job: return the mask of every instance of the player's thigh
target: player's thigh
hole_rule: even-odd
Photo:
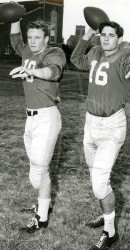
[[[97,147],[96,146],[91,135],[91,127],[89,123],[89,121],[86,121],[84,129],[84,136],[83,141],[84,151],[86,162],[89,168],[90,172],[92,171],[93,164],[96,152]]]
[[[121,145],[115,141],[113,140],[109,140],[111,141],[106,141],[101,144],[97,149],[95,156],[94,163],[94,169],[101,169],[99,168],[106,169],[111,169],[113,166],[117,158],[119,151],[121,147]]]
[[[102,136],[100,136],[97,142],[98,142],[98,146],[95,157],[94,163],[94,167],[95,169],[99,167],[105,169],[105,168],[112,169],[113,166],[116,160],[122,145],[123,145],[126,137],[126,120],[125,122],[123,121],[119,122],[119,120],[118,120],[114,122],[110,117],[110,121],[106,120],[102,130]]]
[[[31,133],[32,121],[32,117],[27,117],[25,125],[25,129],[23,137],[24,141],[25,148],[28,156],[30,159],[30,155],[31,141]]]
[[[41,115],[38,117],[35,123],[32,133],[31,152],[31,162],[36,165],[43,166],[45,166],[49,164],[53,154],[55,146],[59,133],[61,129],[61,118],[59,113],[60,112],[54,109],[53,112],[49,112],[43,115],[44,116]]]
[[[112,125],[111,123],[105,127],[102,133],[102,138],[99,139],[98,143],[98,147],[96,152],[94,161],[93,166],[92,178],[93,182],[108,182],[110,178],[110,174],[117,158],[122,145],[123,145],[126,137],[126,125],[124,122],[121,126],[121,123],[118,122],[116,125],[116,123]]]
[[[92,176],[92,182],[97,183],[97,182],[101,183],[103,182],[105,183],[109,182],[110,176],[110,174],[117,158],[121,147],[124,141],[125,140],[104,140],[99,146],[97,149],[93,165]]]

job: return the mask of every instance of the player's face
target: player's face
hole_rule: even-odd
[[[100,35],[100,40],[102,49],[108,54],[111,54],[115,52],[115,50],[117,50],[119,42],[119,39],[116,33],[115,29],[109,26],[105,26],[107,27],[104,27]]]
[[[28,43],[29,46],[31,51],[34,53],[37,53],[45,49],[48,41],[48,37],[45,37],[44,33],[41,29],[31,28],[30,28],[27,33]]]

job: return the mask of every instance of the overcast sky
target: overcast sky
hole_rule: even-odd
[[[105,11],[108,16],[109,16],[110,20],[118,22],[124,29],[124,40],[130,41],[130,0],[64,0],[64,9],[63,30],[63,36],[66,42],[68,38],[69,38],[71,34],[75,34],[75,29],[76,25],[86,25],[86,31],[88,27],[86,23],[84,18],[83,11],[84,7],[91,6],[100,8]],[[0,0],[0,2],[11,2],[8,0]],[[18,2],[22,1],[23,0],[19,0]],[[17,0],[13,0],[16,1],[17,3]]]

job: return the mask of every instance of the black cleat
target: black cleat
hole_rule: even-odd
[[[98,218],[94,220],[89,222],[89,223],[86,224],[86,226],[89,226],[91,228],[97,228],[104,225],[104,218],[102,214],[101,216],[97,217]]]
[[[115,234],[113,237],[109,237],[108,232],[107,232],[103,230],[103,233],[100,237],[100,239],[97,244],[93,245],[89,250],[106,250],[111,247],[111,245],[115,244],[117,242],[118,238],[119,237]]]
[[[41,228],[47,228],[48,224],[48,220],[44,222],[41,222],[40,220],[40,216],[36,214],[34,218],[30,219],[30,221],[26,226],[21,228],[20,231],[24,231],[28,233],[33,233]]]

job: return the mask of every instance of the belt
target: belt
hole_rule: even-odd
[[[36,111],[27,110],[26,112],[28,116],[33,116],[38,114],[38,111],[34,110]]]

